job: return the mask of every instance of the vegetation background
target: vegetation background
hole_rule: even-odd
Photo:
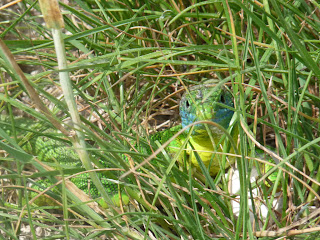
[[[164,1],[134,1],[76,0],[60,1],[65,27],[63,32],[69,71],[91,159],[108,162],[112,176],[131,197],[130,207],[109,205],[108,209],[100,210],[96,206],[88,207],[82,199],[76,201],[63,178],[59,193],[46,191],[47,196],[60,201],[63,206],[37,206],[29,201],[30,184],[40,177],[47,177],[54,183],[53,177],[85,171],[80,167],[71,167],[68,171],[40,170],[38,157],[32,157],[25,148],[30,139],[41,136],[69,145],[71,140],[57,131],[47,133],[54,126],[35,106],[26,91],[26,87],[8,61],[1,54],[0,64],[1,160],[0,239],[234,239],[272,239],[291,236],[295,239],[319,239],[319,165],[320,147],[319,108],[320,6],[317,1],[283,1],[279,0],[245,1],[198,1],[194,0]],[[234,216],[230,201],[236,196],[229,195],[227,179],[221,174],[212,179],[205,174],[205,183],[194,178],[189,170],[181,170],[164,150],[156,156],[152,153],[161,145],[149,136],[179,123],[178,102],[187,87],[213,80],[227,83],[235,96],[236,124],[240,126],[240,153],[238,164],[242,186],[239,194],[241,201],[240,216]],[[57,59],[51,32],[44,23],[37,1],[25,0],[0,10],[1,38],[11,51],[30,83],[61,125],[70,123],[70,115],[61,92],[57,67]],[[273,168],[278,170],[272,187],[265,186],[263,180],[256,183],[261,195],[255,199],[250,195],[253,187],[249,180],[249,174],[256,160],[249,161],[247,157],[256,158],[256,149],[260,148],[259,141],[263,146],[272,145],[281,163]],[[258,200],[268,206],[268,216],[262,219],[256,209],[251,220],[249,204]],[[156,157],[128,179],[118,177],[151,157]],[[271,204],[278,191],[283,198],[283,208],[277,212]],[[267,149],[263,149],[267,155],[273,154]],[[123,161],[124,154],[129,161]]]

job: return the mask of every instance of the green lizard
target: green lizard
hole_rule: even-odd
[[[233,113],[233,97],[229,89],[224,86],[214,87],[207,84],[192,87],[182,97],[179,108],[181,119],[181,124],[172,128],[158,133],[151,137],[153,141],[157,140],[162,144],[181,129],[197,121],[205,120],[213,122],[215,124],[206,124],[200,123],[188,128],[185,132],[169,144],[167,150],[172,157],[178,152],[188,135],[190,135],[189,142],[185,151],[180,151],[178,159],[182,165],[187,155],[188,163],[199,169],[199,164],[194,151],[196,151],[207,168],[209,168],[210,175],[215,175],[220,169],[222,161],[221,154],[217,154],[223,152],[223,143],[221,139],[225,132],[221,128],[228,129]],[[67,148],[65,143],[45,138],[37,138],[30,142],[27,151],[39,157],[37,158],[46,162],[57,162],[63,168],[74,167],[76,166],[81,167],[81,163],[79,159],[71,148]],[[99,193],[97,192],[96,188],[88,183],[88,174],[82,174],[72,180],[80,189],[89,194],[94,198],[98,197]],[[103,183],[109,193],[116,199],[118,198],[118,185],[107,180],[103,180]],[[230,156],[225,162],[224,169],[229,166],[236,160]],[[238,136],[235,130],[233,139],[235,142]],[[230,147],[229,152],[234,154],[234,149]],[[102,163],[103,167],[108,167],[108,164]],[[126,197],[124,203],[129,203]],[[101,178],[104,175],[100,174]]]

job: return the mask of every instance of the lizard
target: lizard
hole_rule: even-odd
[[[162,144],[183,128],[188,127],[191,123],[193,125],[188,128],[179,136],[170,143],[166,149],[172,157],[177,154],[178,161],[181,165],[185,165],[185,160],[187,160],[186,164],[200,170],[198,155],[203,163],[208,169],[212,176],[216,175],[221,169],[226,169],[235,162],[235,157],[227,157],[224,160],[222,152],[235,153],[235,147],[224,143],[223,137],[231,122],[234,112],[233,96],[231,92],[225,85],[215,86],[208,84],[202,84],[191,87],[183,95],[179,105],[179,112],[181,119],[181,124],[155,134],[150,138],[154,141],[158,140]],[[63,168],[67,165],[77,166],[81,167],[81,163],[75,153],[66,148],[66,144],[52,139],[45,139],[37,139],[29,146],[28,151],[37,156],[41,160],[48,162],[57,161]],[[88,186],[87,174],[83,174],[78,177],[73,178],[73,182],[83,191],[90,194],[95,199],[99,194],[94,186]],[[103,183],[107,191],[114,196],[114,199],[118,199],[118,185],[104,179]],[[233,129],[232,136],[230,140],[236,142],[238,137],[237,129]],[[188,142],[184,151],[180,150],[187,138]],[[211,124],[200,123],[194,124],[197,121],[204,121],[211,122]],[[125,194],[125,205],[129,202]],[[109,167],[105,163],[103,167]]]

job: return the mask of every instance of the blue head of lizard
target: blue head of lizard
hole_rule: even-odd
[[[225,128],[228,128],[229,125],[234,112],[231,108],[234,108],[233,101],[233,97],[230,91],[224,86],[218,87],[211,86],[207,84],[205,85],[198,85],[193,87],[189,89],[189,92],[186,92],[181,99],[179,109],[182,122],[182,128],[194,122],[204,120],[215,122]],[[198,124],[194,126],[194,133],[199,132],[206,131],[205,124]]]

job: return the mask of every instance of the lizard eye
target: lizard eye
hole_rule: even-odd
[[[190,104],[188,100],[186,100],[186,107],[189,108],[190,106]]]

